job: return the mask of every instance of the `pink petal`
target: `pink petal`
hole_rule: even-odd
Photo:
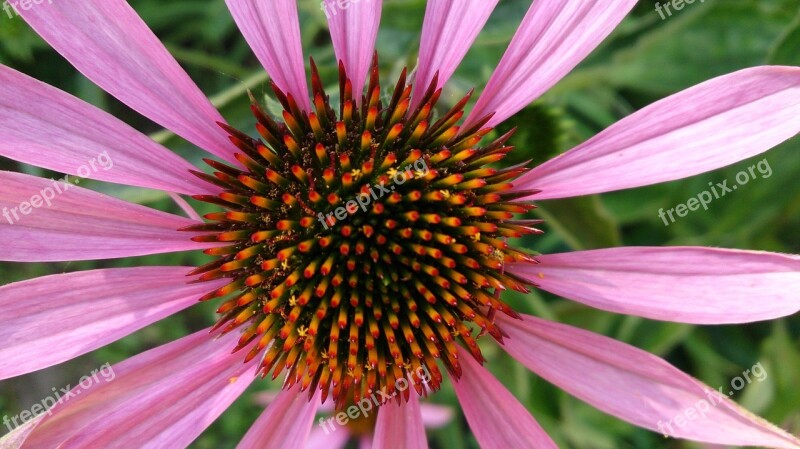
[[[172,200],[180,207],[187,216],[189,218],[202,223],[203,219],[194,209],[190,204],[179,195],[170,191],[169,195]]]
[[[32,431],[33,431],[42,419],[44,415],[38,415],[15,428],[1,438],[0,439],[0,449],[19,449]]]
[[[532,4],[502,59],[469,117],[465,126],[471,126],[474,122],[488,114],[495,113],[487,126],[493,126],[505,120],[532,102],[563,78],[603,41],[609,35],[636,4],[636,0],[613,0],[604,2],[591,0],[536,0]]]
[[[641,427],[667,434],[672,437],[739,446],[762,446],[789,449],[800,448],[800,440],[741,408],[722,394],[692,378],[654,355],[615,340],[583,330],[529,316],[523,316],[523,321],[498,316],[498,323],[509,336],[503,346],[511,355],[537,374],[569,393],[605,412]],[[676,424],[676,416],[682,416],[683,427]]]
[[[433,80],[434,75],[439,72],[437,89],[443,86],[451,77],[484,26],[499,0],[486,0],[479,2],[468,0],[454,0],[449,2],[441,1],[432,1],[427,4],[420,45],[419,58],[415,80],[414,101],[411,107],[416,107],[421,96]]]
[[[90,80],[133,109],[198,146],[228,161],[236,161],[233,157],[234,148],[225,133],[216,123],[224,121],[208,100],[133,9],[123,0],[84,0],[72,2],[48,2],[47,7],[18,8],[20,14],[37,33]]]
[[[796,135],[800,129],[800,68],[771,66],[747,69],[711,80],[655,103],[618,122],[580,146],[539,166],[519,179],[516,184],[519,189],[534,188],[544,190],[535,199],[563,198],[618,190],[680,179],[729,165],[761,153]]]
[[[361,99],[361,95],[372,60],[381,16],[382,0],[366,0],[358,2],[343,2],[339,0],[324,0],[325,6],[324,11],[328,18],[331,37],[337,58],[343,62],[348,75],[352,82],[354,95],[358,103]]]
[[[467,353],[460,357],[463,373],[461,378],[452,382],[465,416],[473,433],[482,449],[532,448],[543,449],[557,449],[556,445],[525,408],[498,380]]]
[[[420,407],[423,423],[426,428],[433,429],[443,427],[453,420],[453,409],[449,407],[427,403],[422,403]]]
[[[346,427],[339,427],[338,424],[335,431],[326,430],[316,425],[311,432],[304,449],[341,449],[345,447],[351,436]]]
[[[265,407],[269,406],[277,397],[281,390],[277,391],[264,391],[257,394],[253,396],[253,402],[258,405]]]
[[[71,449],[102,448],[106,449],[151,448],[185,448],[211,424],[254,380],[257,364],[244,365],[242,352],[230,353],[239,338],[234,332],[216,340],[206,329],[197,333],[141,354],[111,367],[105,367],[87,390],[77,386],[73,391],[81,393],[56,404],[52,416],[46,416],[28,438],[22,449]]]
[[[189,284],[186,275],[193,268],[183,267],[141,267],[98,270],[48,276],[0,287],[0,308],[3,312],[0,328],[0,358],[4,361],[0,371],[0,378],[4,379],[46,368],[89,352],[121,338],[148,325],[197,303],[199,297],[215,289],[224,286],[224,282]]]
[[[283,90],[291,94],[301,107],[309,112],[311,108],[306,81],[304,60],[296,1],[287,0],[254,1],[250,0],[226,0],[227,5],[242,34],[273,81]]]
[[[419,396],[412,390],[408,401],[401,404],[391,401],[380,406],[372,445],[376,449],[428,449],[427,439],[420,409]]]
[[[741,323],[773,319],[796,313],[800,308],[800,256],[760,252],[691,247],[624,247],[538,256],[539,264],[515,264],[508,267],[510,271],[530,280],[544,290],[603,310],[661,320],[701,324]]]
[[[72,185],[18,173],[0,171],[0,241],[0,260],[26,262],[70,261],[129,257],[201,249],[209,246],[190,241],[191,233],[177,231],[177,229],[198,223],[191,220],[127,202]],[[41,199],[45,196],[49,197],[51,205]]]
[[[307,392],[300,392],[298,383],[293,389],[281,391],[274,400],[256,421],[238,445],[236,449],[301,449],[306,448],[306,442],[310,434],[315,414],[320,403],[319,392],[314,398],[310,400]]]
[[[3,138],[0,142],[0,155],[63,173],[116,183],[188,194],[213,193],[212,186],[189,173],[194,167],[183,159],[109,114],[68,94],[0,64],[0,122]]]

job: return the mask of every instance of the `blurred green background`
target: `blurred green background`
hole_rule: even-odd
[[[508,122],[521,128],[512,141],[517,148],[514,160],[538,163],[581,142],[617,120],[654,101],[705,80],[746,67],[765,64],[800,65],[800,2],[796,0],[707,0],[689,5],[662,21],[652,1],[641,1],[635,10],[597,51],[546,95]],[[544,253],[622,245],[701,245],[800,253],[800,138],[795,138],[764,155],[713,173],[657,186],[574,200],[547,202],[536,213],[546,219],[546,235],[524,241],[525,246]],[[519,310],[589,329],[658,354],[716,389],[759,362],[769,375],[764,381],[751,383],[732,399],[797,434],[800,423],[800,317],[751,325],[703,327],[657,322],[600,312],[559,298],[535,293],[510,299]],[[130,0],[132,4],[233,126],[253,130],[245,89],[266,94],[266,76],[236,28],[222,0]],[[700,446],[664,438],[605,415],[545,383],[490,344],[485,346],[490,368],[527,407],[562,448],[692,448]],[[0,61],[113,113],[199,165],[204,154],[180,139],[166,133],[94,86],[44,43],[20,19],[0,16]],[[113,363],[213,324],[215,304],[205,304],[151,326],[91,354],[47,370],[0,383],[0,411],[14,416],[49,394],[51,387],[63,387],[107,362]],[[472,87],[482,89],[529,5],[531,0],[503,0],[447,88],[444,97],[452,103]],[[378,42],[383,82],[392,83],[403,66],[414,66],[425,5],[424,0],[386,0]],[[0,285],[48,274],[107,267],[150,265],[196,265],[206,261],[201,254],[178,254],[116,261],[42,264],[0,264]],[[733,179],[737,172],[765,158],[774,172],[771,177],[755,180],[731,194],[665,228],[657,210],[673,207],[707,188],[707,183]],[[201,449],[234,447],[263,408],[254,402],[252,394],[275,386],[257,381],[192,447]],[[304,53],[315,58],[328,85],[335,84],[335,63],[325,20],[317,1],[300,0]],[[428,432],[432,448],[477,448],[462,414],[457,413],[449,426]],[[160,209],[179,212],[163,193],[93,182],[86,185],[109,194]],[[0,158],[0,168],[50,177],[59,175]],[[431,401],[459,408],[449,385]]]

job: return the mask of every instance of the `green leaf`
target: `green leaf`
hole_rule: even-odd
[[[567,126],[565,122],[565,115],[562,109],[556,106],[540,101],[529,106],[497,126],[496,130],[498,135],[503,135],[516,128],[514,135],[509,140],[509,144],[515,147],[507,159],[507,164],[514,164],[529,160],[533,166],[538,165],[561,153],[565,146],[567,131]]]
[[[784,32],[776,41],[772,47],[767,57],[766,63],[770,65],[787,65],[796,66],[800,65],[800,12],[795,19]]]
[[[607,211],[597,196],[582,197],[548,201],[537,210],[539,215],[545,219],[545,226],[558,232],[572,249],[581,250],[619,246],[621,242],[620,232],[615,218]]]

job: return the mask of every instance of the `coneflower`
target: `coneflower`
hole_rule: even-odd
[[[538,375],[604,411],[632,423],[676,437],[719,444],[799,448],[799,439],[751,414],[654,355],[589,332],[515,312],[501,297],[504,290],[543,289],[607,311],[698,324],[739,323],[777,318],[799,310],[800,256],[704,248],[617,248],[541,256],[515,246],[515,238],[538,233],[540,222],[521,216],[534,208],[532,201],[600,193],[683,178],[754,156],[796,135],[800,127],[800,68],[760,66],[717,78],[649,106],[574,149],[531,170],[503,164],[509,134],[489,140],[492,129],[554,85],[599,44],[635,5],[636,1],[535,0],[477,104],[465,115],[468,96],[439,112],[443,88],[494,9],[498,0],[428,2],[417,70],[411,78],[405,70],[383,97],[374,45],[383,3],[365,0],[341,8],[334,0],[325,0],[339,68],[338,102],[332,102],[312,61],[308,91],[295,1],[227,0],[232,16],[272,79],[273,92],[284,111],[272,117],[252,98],[256,130],[238,130],[228,125],[124,0],[62,0],[20,12],[32,27],[82,73],[130,107],[210,153],[211,175],[193,166],[106,113],[7,67],[0,67],[0,155],[73,175],[86,160],[106,151],[115,169],[93,175],[97,179],[170,192],[193,218],[182,218],[72,186],[40,208],[23,214],[19,205],[58,184],[20,173],[0,172],[0,208],[25,217],[0,223],[1,260],[27,262],[107,259],[202,249],[216,260],[202,267],[147,267],[98,270],[45,277],[0,287],[2,379],[24,374],[77,357],[202,300],[220,301],[218,325],[116,364],[114,380],[60,401],[48,414],[24,425],[2,440],[8,448],[185,448],[258,377],[282,378],[283,390],[243,438],[239,448],[304,448],[320,403],[333,403],[339,410],[370,402],[376,407],[374,447],[426,448],[420,398],[436,391],[449,378],[478,443],[485,448],[555,448],[555,444],[517,400],[484,367],[478,340],[488,336]],[[682,426],[671,426],[672,418],[702,400],[713,402],[707,414]],[[203,220],[175,194],[189,195],[219,208]]]
[[[313,396],[318,389],[341,405],[380,390],[395,394],[394,380],[411,376],[417,393],[438,389],[443,379],[438,362],[457,378],[461,376],[458,347],[466,347],[477,360],[483,361],[473,330],[477,328],[502,342],[502,334],[492,318],[497,311],[518,317],[498,296],[506,287],[526,292],[527,282],[503,270],[506,263],[534,263],[533,257],[508,245],[504,240],[538,232],[528,221],[512,219],[534,206],[512,201],[529,193],[509,191],[524,168],[494,169],[487,165],[501,161],[512,148],[504,145],[508,135],[479,147],[488,116],[468,130],[458,128],[468,96],[435,121],[433,114],[441,91],[433,82],[414,111],[410,109],[412,91],[403,72],[388,102],[382,101],[377,56],[364,98],[357,101],[343,64],[340,68],[340,108],[333,110],[312,61],[312,89],[314,112],[302,112],[294,98],[272,85],[284,108],[282,122],[273,121],[254,100],[253,104],[260,140],[223,124],[238,149],[239,169],[209,159],[215,175],[196,174],[224,190],[218,195],[195,198],[224,207],[228,211],[206,215],[213,222],[185,229],[205,233],[193,240],[226,244],[206,251],[218,259],[192,272],[203,280],[226,279],[229,283],[202,298],[231,297],[218,310],[223,333],[245,326],[236,350],[249,347],[245,361],[259,357],[262,375],[288,373],[286,387],[298,383]],[[427,381],[412,375],[421,368],[433,375]]]

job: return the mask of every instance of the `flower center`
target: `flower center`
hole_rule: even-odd
[[[224,207],[225,211],[206,215],[211,222],[186,229],[201,233],[195,241],[225,243],[205,252],[218,259],[194,271],[203,280],[229,278],[230,284],[205,296],[203,300],[224,297],[217,326],[225,332],[244,327],[237,350],[247,349],[246,362],[258,357],[262,375],[276,377],[286,371],[285,388],[298,383],[312,395],[320,389],[324,400],[330,395],[339,406],[357,401],[379,390],[390,396],[398,395],[404,382],[422,396],[439,388],[443,378],[437,360],[455,377],[460,377],[459,347],[465,347],[478,361],[483,361],[476,339],[487,333],[500,342],[504,334],[492,321],[496,311],[517,316],[498,296],[506,287],[527,292],[526,282],[503,271],[505,262],[533,262],[533,257],[506,244],[506,238],[538,233],[533,220],[514,220],[515,214],[528,212],[535,206],[511,201],[531,192],[510,193],[513,180],[526,170],[521,167],[493,168],[488,165],[501,161],[512,148],[504,145],[510,134],[479,147],[489,116],[467,130],[457,126],[470,95],[436,118],[434,109],[441,94],[434,79],[416,110],[410,108],[411,89],[404,70],[390,98],[382,99],[376,57],[366,95],[356,102],[351,84],[340,64],[340,105],[335,113],[312,60],[313,112],[302,112],[295,99],[272,86],[284,110],[280,121],[274,120],[253,100],[252,105],[260,140],[223,124],[241,153],[235,155],[242,166],[235,168],[209,159],[214,175],[194,173],[224,190],[217,196],[199,196],[195,198]]]

